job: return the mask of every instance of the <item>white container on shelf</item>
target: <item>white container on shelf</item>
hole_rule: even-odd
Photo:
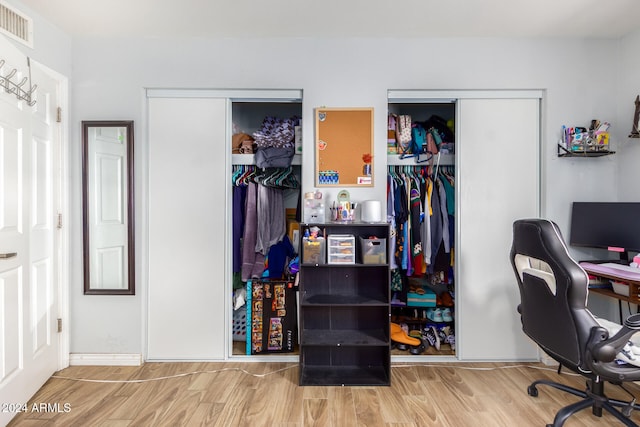
[[[338,235],[334,234],[327,237],[328,264],[355,264],[356,257],[355,236],[351,235]]]
[[[613,288],[613,289],[615,293],[620,295],[629,296],[630,291],[629,290],[629,285],[625,283],[613,281],[611,281]]]
[[[378,200],[367,200],[361,203],[361,210],[360,217],[363,222],[382,222],[382,215],[381,202]]]

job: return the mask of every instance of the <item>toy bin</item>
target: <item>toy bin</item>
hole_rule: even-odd
[[[303,239],[302,258],[302,262],[306,264],[325,264],[326,260],[325,239],[321,237],[312,239],[305,237]]]
[[[359,237],[360,248],[360,252],[362,256],[362,264],[386,264],[386,248],[387,246],[386,239],[372,238],[365,238]]]

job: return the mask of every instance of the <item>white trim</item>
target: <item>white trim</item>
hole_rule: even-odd
[[[143,363],[142,354],[124,354],[90,353],[73,353],[69,355],[69,361],[71,366],[141,366]]]
[[[541,99],[543,96],[543,90],[536,89],[528,90],[503,90],[499,89],[487,90],[415,90],[396,89],[392,90],[388,90],[388,96],[389,102],[394,102],[398,103],[407,102],[449,103],[454,102],[458,99],[517,99]]]
[[[146,90],[147,98],[229,98],[232,100],[237,100],[249,102],[270,102],[276,100],[282,102],[301,102],[302,98],[302,89],[202,89],[193,88],[179,89],[147,88]]]

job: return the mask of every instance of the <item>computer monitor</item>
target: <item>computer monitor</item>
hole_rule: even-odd
[[[595,248],[604,248],[619,254],[620,260],[628,262],[628,252],[633,251],[640,252],[640,203],[630,202],[574,202],[572,208],[570,234],[570,245]]]

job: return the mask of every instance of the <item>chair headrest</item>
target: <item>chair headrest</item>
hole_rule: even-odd
[[[570,255],[559,228],[553,221],[537,218],[535,219],[524,219],[516,220],[513,225],[512,260],[514,267],[522,277],[524,269],[532,269],[537,271],[529,270],[529,273],[541,278],[546,282],[555,296],[556,286],[560,283],[576,283],[584,286],[586,292],[588,277],[586,273]],[[550,279],[551,275],[554,279]]]

